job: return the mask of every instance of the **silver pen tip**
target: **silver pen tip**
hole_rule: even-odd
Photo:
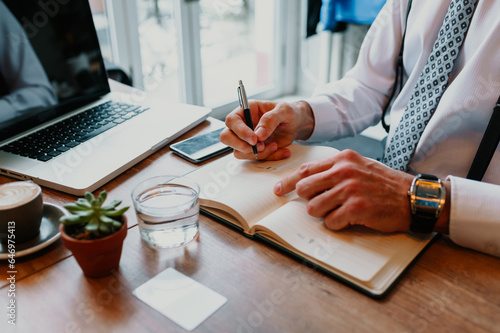
[[[242,85],[242,80],[239,80],[239,85]]]
[[[256,153],[254,153],[254,156],[257,161],[258,158],[258,154]]]

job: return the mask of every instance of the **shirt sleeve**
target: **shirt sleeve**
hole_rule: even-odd
[[[356,65],[339,81],[332,82],[315,90],[313,96],[306,100],[311,106],[315,119],[315,127],[313,133],[308,141],[324,141],[357,134],[369,126],[376,124],[380,119],[383,107],[387,101],[394,82],[396,61],[402,38],[402,21],[406,16],[406,1],[388,0],[384,6],[369,30],[362,44]]]
[[[500,194],[500,186],[487,183],[470,180],[452,176],[447,177],[451,182],[451,190],[450,223],[449,228],[451,240],[459,245],[492,255],[500,257],[500,206],[499,202]]]

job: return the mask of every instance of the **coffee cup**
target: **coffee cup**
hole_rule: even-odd
[[[14,241],[16,244],[28,241],[34,238],[39,234],[43,213],[43,206],[42,191],[40,186],[30,181],[19,181],[0,185],[0,241],[6,243],[10,240]]]

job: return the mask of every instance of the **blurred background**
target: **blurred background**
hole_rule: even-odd
[[[172,100],[211,107],[214,116],[221,119],[237,105],[236,87],[239,80],[243,80],[249,97],[259,99],[294,99],[308,97],[317,85],[340,77],[354,65],[361,43],[370,24],[370,19],[358,22],[354,19],[335,27],[327,27],[328,21],[319,21],[318,6],[324,5],[322,16],[329,1],[313,0],[90,0],[99,40],[108,67],[123,71],[133,86]],[[312,26],[311,19],[317,19]]]

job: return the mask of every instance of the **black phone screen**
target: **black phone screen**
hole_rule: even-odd
[[[194,163],[198,163],[220,154],[231,150],[232,148],[220,142],[220,134],[223,129],[223,127],[214,131],[187,139],[171,145],[170,148],[174,153]]]

